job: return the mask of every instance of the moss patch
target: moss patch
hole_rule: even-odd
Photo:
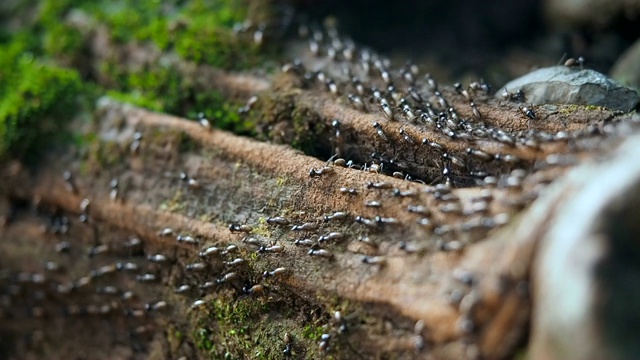
[[[232,131],[237,134],[250,135],[254,133],[254,123],[247,119],[241,118],[237,110],[241,106],[238,102],[225,99],[220,93],[202,88],[187,74],[182,73],[174,64],[163,64],[163,60],[159,59],[154,64],[149,64],[143,69],[136,71],[113,65],[113,62],[104,62],[102,68],[102,74],[113,89],[108,91],[108,95],[120,101],[126,102],[155,111],[168,113],[197,120],[198,114],[202,113],[214,127]]]
[[[260,319],[268,315],[269,311],[268,303],[259,299],[250,298],[237,300],[228,299],[220,297],[208,303],[208,308],[205,315],[198,320],[198,327],[195,332],[194,337],[198,348],[210,354],[212,358],[229,359],[239,359],[258,350],[265,354],[267,350],[259,350],[252,338],[261,330],[265,323]]]
[[[283,294],[284,289],[280,289],[276,292],[269,292],[258,296],[234,295],[227,291],[219,293],[204,306],[193,313],[195,318],[189,321],[193,324],[192,339],[203,356],[213,359],[282,359],[285,346],[285,333],[288,333],[291,344],[292,358],[318,358],[317,346],[324,329],[322,325],[326,319],[314,316],[316,307],[305,306],[298,303],[296,307],[300,309],[300,313],[291,313],[289,301],[303,301],[292,294]]]
[[[158,2],[127,0],[108,1],[66,0],[27,1],[15,9],[20,12],[11,17],[20,20],[21,27],[9,29],[0,25],[0,157],[25,156],[62,131],[65,123],[78,109],[77,96],[95,89],[94,95],[107,93],[116,99],[154,110],[192,118],[201,112],[217,127],[245,135],[254,134],[254,123],[239,116],[236,111],[242,104],[225,100],[221,94],[202,89],[193,78],[175,65],[160,58],[151,62],[144,69],[130,69],[117,58],[109,60],[98,66],[92,63],[89,45],[93,33],[87,28],[76,28],[67,21],[72,11],[80,10],[97,23],[106,26],[112,40],[121,44],[133,42],[149,42],[162,51],[173,52],[186,60],[221,68],[237,70],[257,66],[278,52],[277,47],[262,47],[254,42],[252,31],[238,34],[232,28],[247,19],[249,8],[247,0],[190,1],[178,0]],[[93,79],[99,79],[102,86],[88,85]],[[91,95],[86,98],[96,99]]]
[[[184,59],[225,69],[243,69],[255,66],[263,62],[266,56],[275,55],[274,47],[262,48],[254,42],[251,34],[237,34],[233,29],[234,25],[247,19],[247,2],[243,0],[223,0],[213,1],[195,0],[186,2],[180,1],[156,2],[128,0],[119,1],[99,1],[80,5],[81,9],[96,17],[98,21],[108,27],[112,40],[119,43],[126,43],[134,40],[153,42],[160,50],[174,50]]]
[[[313,156],[322,156],[323,149],[330,145],[322,143],[322,139],[327,138],[326,134],[330,131],[323,121],[319,121],[315,111],[305,106],[303,101],[296,101],[301,91],[295,84],[288,84],[280,88],[275,92],[266,92],[260,95],[249,117],[256,127],[260,138],[278,143],[289,144],[293,147],[302,151],[306,154]]]
[[[82,88],[80,77],[76,71],[50,65],[36,59],[27,47],[29,41],[14,41],[7,45],[0,46],[0,158],[7,155],[23,157],[34,157],[38,150],[62,133],[65,124],[71,117],[77,107],[77,98]]]
[[[184,200],[182,191],[178,190],[175,193],[172,199],[166,200],[159,205],[159,210],[173,212],[180,212],[184,210],[186,206]]]

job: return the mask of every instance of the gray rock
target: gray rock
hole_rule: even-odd
[[[534,105],[549,104],[562,104],[593,105],[605,107],[614,110],[631,111],[638,102],[638,94],[632,89],[616,82],[605,75],[590,69],[571,68],[564,66],[554,66],[536,70],[508,83],[496,93],[496,97],[502,97],[502,93],[506,90],[513,93],[519,90],[524,92],[526,102]]]

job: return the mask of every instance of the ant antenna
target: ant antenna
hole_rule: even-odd
[[[567,56],[567,55],[566,51],[562,56],[558,63],[557,64],[558,66],[563,64]]]

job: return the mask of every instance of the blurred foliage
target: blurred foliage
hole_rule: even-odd
[[[196,87],[194,80],[183,76],[174,65],[156,61],[141,71],[135,71],[114,59],[92,67],[90,49],[93,28],[81,29],[70,23],[69,18],[75,12],[86,14],[95,23],[106,27],[112,41],[118,45],[132,42],[151,43],[163,52],[173,52],[185,60],[227,70],[240,70],[254,67],[277,54],[278,49],[264,49],[255,44],[250,36],[238,36],[233,29],[234,25],[243,22],[247,17],[248,0],[169,0],[165,1],[105,0],[92,1],[82,0],[25,0],[14,3],[12,16],[0,16],[0,158],[11,156],[36,158],[38,150],[56,133],[62,133],[64,126],[82,106],[91,107],[97,95],[108,94],[117,99],[154,110],[193,118],[202,111],[215,126],[243,134],[251,134],[254,126],[237,115],[239,104],[227,101],[219,93],[204,91]]]
[[[76,71],[62,68],[37,60],[27,47],[28,41],[13,41],[0,46],[0,159],[6,156],[31,157],[41,148],[62,133],[66,121],[70,118],[69,114],[74,112],[77,107],[77,96],[83,87],[80,77]]]

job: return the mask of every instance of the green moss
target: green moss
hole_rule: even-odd
[[[136,90],[126,93],[112,90],[108,90],[107,95],[118,101],[128,103],[151,110],[156,111],[162,111],[162,105],[161,100],[151,97],[145,97],[141,92]]]
[[[259,320],[269,312],[268,304],[258,299],[247,299],[235,301],[231,301],[222,297],[210,302],[204,316],[198,320],[199,326],[195,334],[196,343],[199,348],[208,352],[215,358],[242,358],[248,354],[254,353],[258,348],[259,344],[255,344],[252,340],[252,336],[259,332],[263,322]]]
[[[37,21],[32,30],[32,36],[40,42],[40,49],[41,55],[52,57],[66,65],[79,65],[82,61],[82,56],[86,51],[87,45],[85,35],[78,29],[66,23],[65,18],[68,12],[73,8],[91,2],[79,0],[44,0],[41,5]]]
[[[258,226],[254,226],[253,233],[253,234],[261,236],[267,238],[271,238],[272,234],[271,227],[267,224],[266,219],[267,218],[261,217],[260,216]]]
[[[322,327],[317,325],[321,320],[316,318],[310,326],[307,322],[308,311],[303,309],[299,315],[290,312],[290,308],[282,302],[284,298],[291,298],[287,295],[279,292],[276,296],[267,295],[258,297],[252,296],[241,296],[237,298],[227,292],[218,294],[203,307],[199,308],[194,314],[197,318],[189,320],[195,327],[193,331],[193,341],[202,352],[200,355],[214,359],[282,359],[285,344],[284,337],[285,333],[289,333],[293,343],[293,358],[317,358],[317,344],[323,331]]]
[[[9,37],[4,44],[0,45],[0,72],[0,91],[8,86],[9,77],[13,75],[14,72],[18,70],[19,60],[29,60],[33,58],[35,54],[34,53],[38,46],[38,39],[33,37],[27,32],[20,32]]]
[[[158,21],[158,19],[166,19],[172,15],[176,6],[175,1],[146,1],[124,0],[108,1],[96,1],[78,4],[79,8],[85,11],[93,17],[100,23],[106,25],[112,40],[119,43],[125,43],[137,39],[145,39],[145,32],[149,32],[152,23],[156,27],[164,21]]]
[[[123,73],[116,69],[111,68],[107,70],[112,74],[113,81],[121,84],[123,90],[119,91],[112,90],[107,93],[117,100],[130,103],[156,111],[169,113],[190,118],[196,119],[199,113],[203,113],[210,121],[214,127],[232,131],[239,134],[251,135],[255,128],[254,123],[247,119],[241,118],[237,110],[241,105],[224,99],[222,95],[214,91],[197,91],[189,78],[182,76],[176,68],[171,66],[165,67],[155,64],[142,71],[130,73]]]
[[[102,18],[99,20],[104,20],[108,23],[111,37],[115,42],[125,43],[133,39],[133,34],[131,33],[131,29],[141,28],[144,24],[144,21],[142,17],[142,13],[134,9],[126,8],[122,8],[117,11]]]
[[[180,105],[184,102],[188,92],[184,89],[179,72],[174,67],[168,67],[154,66],[144,70],[130,73],[126,78],[125,89],[140,93],[142,98],[149,99],[146,103],[154,102],[160,106],[155,106],[151,109],[173,113],[180,113]]]
[[[60,58],[71,59],[79,58],[85,47],[84,37],[82,33],[77,29],[59,22],[49,27],[44,37],[43,42],[44,51],[52,56]]]
[[[286,176],[282,175],[281,175],[277,177],[276,184],[277,186],[281,187],[285,186],[288,182],[288,178]]]
[[[241,69],[257,65],[264,60],[264,55],[274,56],[273,47],[263,49],[253,43],[252,36],[239,36],[232,31],[233,24],[241,22],[247,17],[247,5],[245,0],[224,0],[212,1],[194,0],[182,5],[179,1],[171,2],[155,2],[127,0],[115,1],[96,2],[83,6],[86,11],[97,18],[100,23],[106,24],[113,40],[120,43],[125,43],[133,40],[153,42],[160,50],[174,50],[184,59],[225,69]]]
[[[135,34],[135,38],[140,41],[152,41],[160,50],[167,51],[173,42],[173,37],[169,30],[169,23],[165,17],[153,19],[149,24],[139,29]]]
[[[168,323],[166,326],[166,331],[168,344],[170,349],[171,353],[176,353],[185,340],[185,335],[180,326],[174,323]]]
[[[164,211],[174,212],[178,212],[178,213],[182,211],[186,208],[186,204],[183,198],[184,197],[182,191],[178,190],[174,194],[173,198],[166,200],[159,205],[159,210]]]
[[[40,25],[47,27],[56,22],[61,22],[66,14],[73,8],[89,5],[95,2],[92,0],[44,0],[39,2],[40,3],[40,7],[38,15],[38,20],[40,21]]]
[[[33,54],[27,51],[29,46],[28,41],[20,41],[16,40],[5,46],[0,46],[0,157],[7,154],[31,157],[37,154],[36,150],[41,149],[43,145],[56,135],[62,133],[65,124],[71,117],[77,104],[77,98],[82,88],[80,78],[76,71],[65,69],[50,65],[34,59]]]
[[[184,8],[184,14],[187,16],[196,17],[205,14],[212,14],[213,16],[211,25],[231,28],[234,24],[243,20],[246,18],[247,14],[246,10],[248,5],[246,0],[219,0],[215,1],[199,0],[191,0]]]
[[[258,260],[259,258],[259,254],[256,252],[252,252],[247,255],[249,261],[254,262]]]
[[[68,119],[76,109],[75,98],[79,93],[87,91],[87,85],[81,82],[79,74],[93,74],[101,81],[100,95],[107,93],[114,98],[156,111],[194,118],[202,111],[215,127],[246,135],[254,135],[255,123],[238,115],[237,110],[242,104],[228,101],[219,93],[209,91],[164,56],[142,69],[132,69],[114,59],[107,59],[98,66],[98,74],[93,73],[88,55],[89,32],[75,27],[64,21],[72,10],[82,10],[98,23],[105,25],[115,42],[150,41],[163,51],[174,51],[185,59],[226,69],[240,69],[254,66],[275,53],[274,47],[261,48],[254,43],[252,34],[235,34],[231,27],[247,18],[248,0],[220,0],[216,1],[194,0],[147,1],[123,0],[112,1],[64,0],[44,0],[40,2],[29,2],[22,10],[38,14],[17,31],[0,30],[0,156],[13,149],[18,153],[28,152],[40,135],[53,133],[62,126],[60,110],[66,110],[64,117]],[[54,60],[58,66],[49,65]]]
[[[201,64],[205,64],[224,69],[242,69],[257,65],[262,60],[259,56],[260,52],[259,48],[251,43],[233,34],[232,30],[224,28],[208,26],[208,20],[205,16],[195,19],[181,35],[177,39],[175,45],[175,51],[185,59]]]
[[[40,5],[36,23],[22,33],[26,36],[19,41],[36,57],[53,58],[61,64],[79,69],[82,74],[89,73],[87,53],[88,34],[66,23],[65,19],[71,10],[82,10],[98,23],[106,25],[113,40],[122,43],[133,41],[150,41],[163,51],[174,51],[185,59],[226,69],[238,69],[256,65],[264,60],[265,51],[254,44],[251,34],[238,35],[232,31],[233,25],[247,19],[247,0],[229,0],[207,1],[202,0],[147,1],[139,2],[134,0],[102,1],[70,0],[44,0]],[[119,100],[157,111],[195,118],[197,113],[204,112],[216,127],[251,136],[255,128],[253,122],[240,118],[236,110],[242,105],[226,101],[219,93],[207,91],[190,76],[185,74],[163,56],[142,69],[132,69],[114,59],[108,59],[98,66],[98,78],[108,94]]]
[[[72,135],[73,138],[72,141],[76,147],[81,148],[85,148],[89,146],[91,144],[98,140],[98,135],[94,132],[87,132],[85,133],[77,133]]]
[[[195,331],[194,337],[196,341],[196,346],[202,350],[210,351],[214,348],[214,343],[212,338],[212,334],[210,330],[206,328],[200,328]]]
[[[310,324],[305,326],[302,330],[302,334],[303,338],[308,339],[314,341],[318,341],[322,338],[321,337],[324,332],[324,328],[322,326],[312,325],[314,324]]]
[[[236,333],[243,333],[247,331],[246,326],[247,322],[268,313],[269,309],[268,304],[257,299],[246,299],[245,301],[225,302],[226,301],[216,300],[213,304],[213,312],[216,319],[223,325],[230,325],[241,326],[236,329]]]
[[[196,118],[198,113],[202,112],[205,116],[217,128],[228,130],[238,134],[247,135],[253,135],[255,131],[255,123],[249,119],[242,118],[238,113],[239,104],[235,102],[225,100],[221,94],[213,91],[197,91],[193,97],[193,105],[186,116],[190,118]]]

